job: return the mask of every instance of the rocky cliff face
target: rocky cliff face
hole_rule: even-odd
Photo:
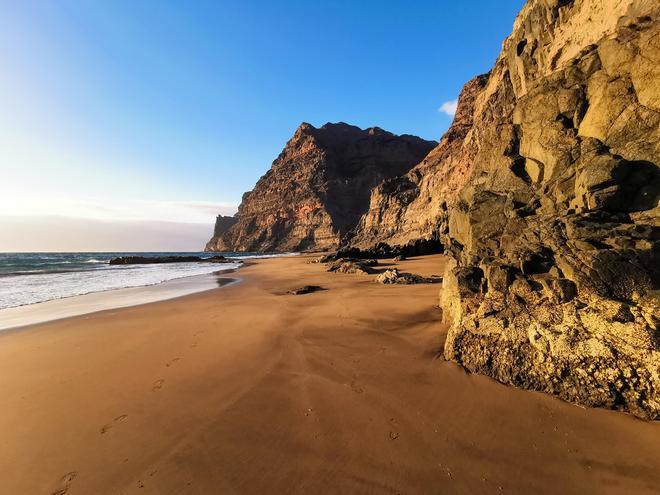
[[[257,183],[254,189],[244,195],[233,225],[212,239],[206,247],[211,251],[295,251],[311,249],[332,249],[338,247],[341,238],[355,226],[368,207],[370,191],[381,181],[406,173],[426,155],[437,143],[407,135],[397,136],[378,128],[364,130],[345,124],[327,124],[319,128],[303,123],[297,130],[271,168]]]
[[[215,224],[213,236],[207,244],[205,250],[208,251],[213,251],[215,246],[220,242],[221,237],[237,222],[237,218],[233,216],[229,216],[217,215]]]
[[[369,209],[354,235],[354,244],[365,248],[380,241],[398,245],[419,238],[439,237],[454,260],[445,276],[442,298],[444,317],[451,325],[443,353],[471,371],[489,375],[504,383],[541,390],[581,404],[623,409],[645,418],[660,417],[660,207],[660,27],[657,1],[637,0],[530,0],[520,13],[492,71],[471,81],[462,92],[455,123],[436,149],[404,177],[385,181],[372,193]]]
[[[402,246],[423,240],[434,240],[439,239],[443,224],[446,220],[446,204],[466,182],[471,158],[470,153],[463,153],[463,144],[473,125],[475,99],[481,94],[489,79],[487,74],[476,77],[465,85],[459,97],[457,111],[452,124],[439,143],[423,160],[405,175],[386,180],[373,189],[368,210],[353,233],[349,240],[351,246],[364,249],[372,249],[377,243],[386,243],[392,246]]]

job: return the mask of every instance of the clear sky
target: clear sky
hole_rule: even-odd
[[[85,230],[60,238],[41,239],[42,247],[24,243],[27,233],[45,221],[54,226],[70,217],[111,223],[118,229],[148,220],[209,225],[206,235],[191,236],[189,249],[200,249],[216,213],[233,213],[243,192],[252,188],[302,120],[317,126],[341,120],[364,128],[376,125],[396,133],[408,133],[437,140],[450,123],[453,103],[466,80],[491,68],[523,0],[420,1],[176,1],[0,0],[0,250],[35,250],[86,249]]]

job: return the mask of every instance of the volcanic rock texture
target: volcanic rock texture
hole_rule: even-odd
[[[206,247],[211,251],[283,251],[320,250],[337,248],[343,236],[356,226],[360,218],[367,211],[371,190],[382,180],[404,174],[420,161],[438,143],[407,135],[397,136],[376,127],[365,130],[345,124],[327,124],[319,129],[303,122],[271,168],[257,183],[254,189],[244,195],[233,225],[212,239]]]
[[[660,31],[657,2],[601,0],[532,0],[522,9],[491,73],[466,85],[454,129],[429,156],[403,179],[383,184],[373,195],[370,211],[362,223],[366,243],[378,217],[394,219],[387,238],[400,240],[403,235],[439,235],[454,261],[445,275],[442,303],[446,320],[451,324],[444,351],[446,358],[460,363],[469,370],[491,376],[504,383],[547,392],[581,404],[621,409],[646,418],[660,417],[660,258],[659,254],[660,133]]]

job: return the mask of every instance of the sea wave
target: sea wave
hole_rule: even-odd
[[[206,258],[217,255],[223,255],[231,259],[254,259],[296,255],[296,253],[124,253],[0,253],[0,309],[19,306],[90,293],[123,288],[153,285],[180,278],[225,271],[239,267],[238,262],[219,265],[214,263],[180,263],[133,265],[109,265],[110,259],[121,256],[172,256],[194,255]]]
[[[233,270],[239,267],[240,263],[229,263],[221,265],[206,263],[175,263],[164,265],[143,265],[135,267],[124,267],[116,269],[41,273],[32,273],[28,276],[5,276],[0,278],[0,309],[15,307],[91,293],[125,288],[156,285],[168,281],[192,276],[209,274]]]

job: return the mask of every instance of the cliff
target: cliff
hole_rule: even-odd
[[[406,135],[398,136],[376,127],[364,130],[342,123],[325,125],[318,129],[304,122],[296,131],[270,169],[257,183],[254,189],[244,195],[235,218],[235,223],[211,240],[207,246],[208,251],[296,251],[312,249],[320,250],[337,248],[342,237],[355,227],[368,207],[371,190],[381,181],[406,173],[426,155],[437,143]]]
[[[440,304],[449,327],[443,354],[473,372],[485,374],[507,384],[547,392],[576,403],[624,410],[645,418],[660,418],[660,83],[660,7],[656,0],[530,0],[519,14],[492,70],[468,82],[461,93],[454,122],[437,145],[407,136],[397,137],[376,128],[365,131],[341,124],[316,129],[304,123],[254,191],[245,195],[234,225],[217,240],[212,249],[286,250],[331,249],[340,244],[344,253],[393,253],[395,247],[441,241],[451,259],[445,274]]]
[[[446,203],[466,183],[470,154],[463,152],[463,143],[472,128],[475,99],[481,93],[489,78],[487,74],[476,77],[465,85],[458,99],[457,111],[451,126],[441,139],[439,144],[418,164],[406,174],[384,181],[372,190],[368,210],[361,220],[349,240],[350,246],[365,249],[371,249],[379,243],[386,243],[392,246],[403,246],[424,240],[431,240],[439,238],[443,223],[446,219]]]
[[[236,223],[237,219],[235,216],[229,216],[217,215],[215,224],[213,236],[207,244],[204,251],[213,251],[213,249],[218,243],[223,235]]]
[[[471,81],[462,92],[454,124],[435,149],[405,176],[382,183],[372,194],[369,209],[355,233],[352,244],[366,248],[380,241],[398,245],[420,238],[440,237],[452,261],[444,279],[441,306],[450,328],[444,348],[445,357],[474,372],[485,374],[507,384],[548,392],[577,403],[625,410],[644,418],[660,417],[660,228],[660,83],[660,33],[657,2],[640,0],[531,0],[521,11],[492,71]]]
[[[631,139],[628,157],[653,157],[654,130],[657,100],[658,60],[630,50],[643,50],[652,56],[656,50],[657,2],[650,0],[530,0],[517,17],[512,35],[504,42],[501,54],[491,72],[473,79],[462,89],[454,122],[435,149],[418,165],[403,176],[386,181],[373,190],[368,210],[350,241],[351,246],[367,249],[384,242],[393,246],[402,245],[422,239],[438,238],[447,228],[448,215],[447,206],[457,201],[462,191],[474,187],[486,190],[492,187],[485,182],[497,171],[498,189],[517,188],[516,178],[504,180],[502,170],[512,171],[508,164],[516,160],[515,172],[521,175],[543,174],[542,166],[554,167],[556,161],[566,159],[568,151],[555,148],[567,145],[565,136],[576,131],[575,140],[581,142],[584,137],[603,137],[602,132],[610,130],[610,139],[618,139],[620,145]],[[527,120],[535,119],[537,125],[523,136],[519,120],[523,105],[529,113],[541,112],[545,117],[526,115]],[[616,70],[631,73],[626,76],[634,94],[627,95],[627,87],[619,81],[602,99],[600,94],[610,82],[620,78]],[[597,72],[597,67],[583,68],[581,64],[593,63],[602,68],[602,64],[610,64],[609,71],[603,70],[589,86],[591,75],[582,70]],[[624,126],[639,109],[643,109],[639,130]],[[584,124],[582,119],[590,103],[597,103]],[[525,153],[507,146],[522,140]],[[636,35],[642,39],[643,47],[628,39]],[[542,188],[548,183],[550,170],[546,170]],[[640,102],[640,107],[628,105],[631,99]],[[554,98],[553,109],[543,107]],[[636,146],[645,148],[645,152],[632,150]],[[621,33],[621,43],[616,43],[617,33]],[[617,102],[614,108],[606,107],[612,101]],[[616,123],[614,129],[606,129],[607,125]],[[600,115],[606,110],[611,114],[606,117]],[[539,88],[550,83],[553,87]]]

